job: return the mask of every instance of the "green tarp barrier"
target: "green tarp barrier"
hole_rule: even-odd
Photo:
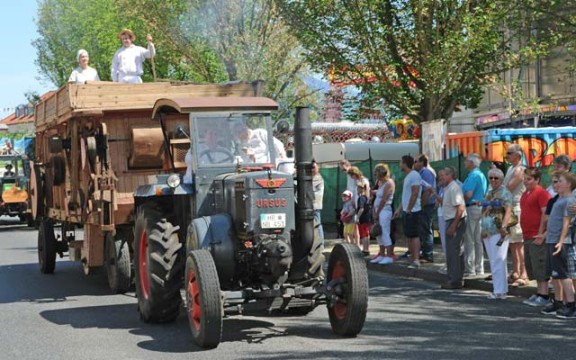
[[[320,174],[323,176],[325,186],[324,191],[322,217],[322,224],[336,224],[338,221],[338,214],[342,206],[341,194],[346,188],[347,179],[345,174],[337,164],[321,164]],[[459,157],[430,163],[431,167],[436,171],[449,166],[453,166],[456,170],[459,179],[463,182],[468,174],[464,164],[465,159],[464,155]],[[402,190],[402,185],[405,175],[400,169],[400,162],[388,162],[392,176],[396,183],[396,190],[394,200],[395,209],[400,202]],[[378,162],[371,160],[367,160],[359,162],[352,162],[352,166],[357,166],[370,181],[372,186],[376,179],[372,173],[374,168]],[[542,167],[542,179],[541,184],[545,189],[550,183],[553,170],[553,166]],[[492,164],[490,161],[483,161],[480,167],[481,170],[486,176]],[[576,169],[576,164],[573,164],[572,171]]]

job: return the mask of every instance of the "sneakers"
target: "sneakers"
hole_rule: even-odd
[[[420,267],[420,262],[418,261],[414,261],[407,267],[410,269],[419,269]]]
[[[375,264],[380,262],[384,257],[379,254],[376,256],[371,260],[370,259],[370,263]]]
[[[557,318],[566,319],[576,319],[576,309],[573,302],[572,302],[572,306],[565,306],[561,309],[557,311],[556,316]]]
[[[407,250],[405,253],[399,256],[399,259],[408,259],[410,255],[410,254]]]
[[[383,265],[391,264],[395,261],[390,257],[383,257],[378,263],[378,264]]]
[[[538,295],[532,295],[530,298],[523,301],[523,304],[534,307],[545,306],[549,304],[550,300],[542,297]]]
[[[507,294],[501,294],[491,293],[487,298],[491,300],[503,300],[507,298]]]
[[[447,267],[442,267],[444,268],[440,268],[438,271],[438,273],[446,275],[447,273]]]
[[[548,315],[556,315],[557,311],[561,309],[562,307],[562,303],[559,301],[555,301],[551,302],[543,308],[540,312],[541,314]]]

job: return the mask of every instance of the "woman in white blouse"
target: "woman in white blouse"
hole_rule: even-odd
[[[96,70],[88,65],[89,61],[89,56],[87,51],[83,49],[80,49],[77,54],[77,58],[79,66],[73,70],[69,78],[68,82],[74,82],[78,84],[83,84],[87,81],[99,81],[100,79]]]

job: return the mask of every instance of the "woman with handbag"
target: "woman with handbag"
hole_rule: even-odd
[[[490,187],[482,204],[483,208],[481,224],[482,235],[489,260],[492,275],[493,287],[493,293],[487,298],[492,299],[505,299],[508,291],[507,272],[507,256],[509,244],[508,229],[518,223],[518,218],[512,214],[512,195],[508,189],[503,185],[504,174],[500,169],[494,168],[489,170],[488,176]]]
[[[380,234],[376,236],[377,241],[379,245],[379,254],[369,262],[373,263],[384,264],[389,264],[393,263],[395,258],[393,245],[390,233],[391,222],[393,213],[392,209],[392,205],[395,189],[395,181],[391,178],[389,168],[387,164],[382,163],[375,166],[374,173],[380,185],[377,192],[373,207],[374,231],[377,230],[377,225],[380,225]]]

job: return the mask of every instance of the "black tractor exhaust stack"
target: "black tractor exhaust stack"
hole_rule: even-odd
[[[296,235],[292,242],[293,258],[293,266],[290,278],[300,278],[305,274],[310,266],[308,262],[308,255],[313,245],[314,239],[314,215],[313,202],[314,198],[312,180],[312,162],[313,158],[312,147],[312,133],[311,124],[309,118],[309,108],[305,107],[298,107],[296,111],[296,116],[294,128],[295,162],[297,181],[296,231]]]

